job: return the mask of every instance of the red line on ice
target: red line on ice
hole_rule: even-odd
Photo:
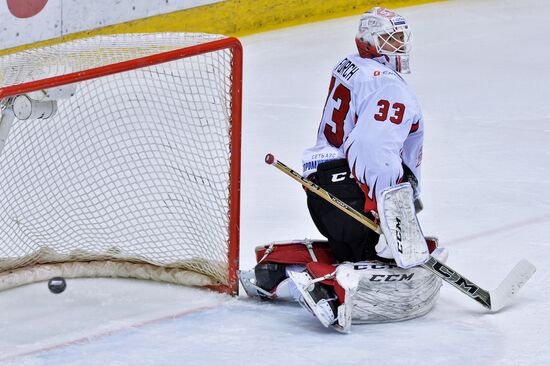
[[[156,323],[171,319],[176,319],[191,315],[215,308],[217,306],[210,306],[206,307],[202,307],[162,317],[133,324],[120,328],[107,331],[89,336],[85,336],[80,338],[68,341],[58,344],[12,355],[4,358],[0,357],[0,362],[12,361],[17,358],[44,353],[54,350],[78,344],[108,336],[118,333]]]

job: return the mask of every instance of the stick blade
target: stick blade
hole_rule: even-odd
[[[490,292],[491,311],[498,311],[506,304],[511,297],[518,293],[523,286],[533,275],[537,271],[534,265],[525,259],[522,259],[512,270],[496,289]]]

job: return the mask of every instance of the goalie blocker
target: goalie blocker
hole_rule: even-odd
[[[299,240],[286,242],[278,242],[256,248],[257,264],[253,270],[239,272],[239,278],[247,294],[267,300],[281,299],[298,301],[319,319],[325,327],[331,326],[342,332],[349,332],[351,324],[389,322],[409,319],[424,315],[432,309],[438,297],[441,281],[438,277],[420,267],[408,269],[400,268],[392,262],[368,261],[336,265],[327,241],[319,240]],[[442,248],[437,248],[437,239],[428,237],[429,252],[440,260],[445,262],[448,252]]]

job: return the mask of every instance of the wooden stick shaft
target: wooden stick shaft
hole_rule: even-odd
[[[272,154],[268,154],[265,159],[266,163],[272,165],[298,182],[316,194],[358,221],[377,233],[381,234],[380,227],[370,219],[333,195],[295,171],[276,159]]]

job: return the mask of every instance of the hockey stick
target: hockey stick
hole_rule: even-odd
[[[516,294],[525,283],[529,280],[536,270],[533,264],[524,259],[517,264],[495,290],[488,291],[475,284],[448,266],[440,262],[431,255],[428,260],[420,266],[433,273],[491,311],[497,311],[502,308],[511,297]],[[272,165],[298,182],[316,194],[376,232],[381,233],[380,227],[366,216],[359,212],[325,190],[279,161],[271,154],[266,154],[265,161],[267,164]]]

